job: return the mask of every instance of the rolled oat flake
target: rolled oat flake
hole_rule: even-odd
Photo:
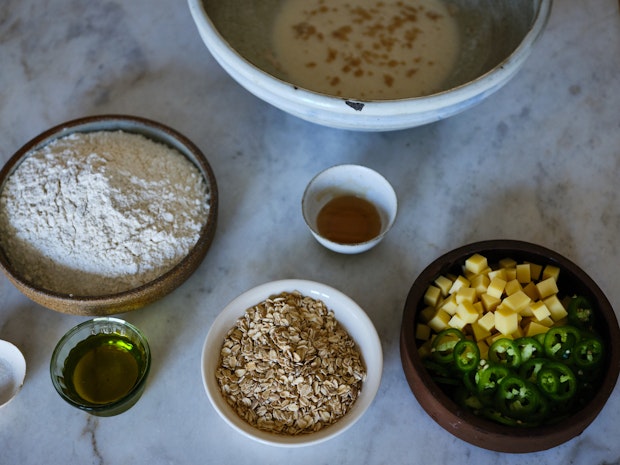
[[[206,221],[210,207],[210,193],[204,178],[196,166],[176,150],[140,135],[121,131],[99,131],[87,133],[76,133],[56,140],[30,153],[7,180],[0,196],[0,243],[12,265],[27,279],[44,288],[62,293],[85,296],[116,293],[140,286],[163,274],[179,262],[195,244]]]

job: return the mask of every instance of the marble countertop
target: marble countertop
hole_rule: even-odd
[[[479,105],[447,120],[414,129],[388,133],[358,133],[327,128],[305,122],[265,104],[238,86],[215,62],[200,39],[184,0],[119,1],[43,0],[4,0],[0,12],[0,162],[4,162],[24,143],[47,128],[72,118],[103,113],[127,113],[158,120],[189,136],[207,155],[219,182],[220,216],[215,242],[199,269],[182,287],[156,303],[121,316],[144,330],[153,350],[153,367],[144,396],[131,410],[114,418],[96,418],[69,407],[54,391],[48,369],[51,352],[63,333],[85,319],[57,313],[33,304],[0,276],[0,337],[20,347],[29,365],[25,383],[17,398],[0,410],[0,464],[193,464],[197,463],[392,464],[469,462],[478,464],[607,464],[620,462],[620,392],[617,387],[600,415],[579,437],[548,451],[524,455],[500,454],[474,447],[445,432],[421,408],[408,387],[401,366],[398,347],[399,327],[405,298],[414,279],[429,262],[442,253],[469,242],[495,238],[523,239],[552,248],[576,262],[596,280],[614,306],[620,310],[618,267],[620,260],[620,59],[620,19],[617,0],[556,0],[547,29],[524,67],[510,83]],[[229,301],[252,286],[280,278],[306,278],[330,284],[348,294],[368,312],[382,340],[385,362],[380,392],[366,415],[352,428],[336,439],[312,447],[290,450],[253,443],[227,426],[211,407],[201,382],[200,359],[203,341],[213,320]],[[340,256],[321,247],[308,232],[300,212],[301,194],[309,179],[328,166],[348,162],[370,166],[393,183],[401,205],[395,227],[377,248],[357,256]]]

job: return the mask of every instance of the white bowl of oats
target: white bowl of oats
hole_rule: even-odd
[[[207,396],[222,419],[234,429],[247,437],[262,443],[282,447],[300,447],[320,443],[341,434],[359,420],[370,406],[380,386],[383,362],[381,343],[373,324],[364,311],[350,298],[334,288],[312,281],[290,279],[266,283],[249,290],[230,302],[217,317],[207,335],[202,354],[202,375]]]

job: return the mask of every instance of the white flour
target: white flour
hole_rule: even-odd
[[[175,150],[136,134],[103,131],[91,133],[78,133],[55,141],[31,153],[8,179],[0,196],[0,243],[14,267],[35,284],[58,292],[79,295],[91,295],[124,291],[152,280],[177,264],[196,243],[210,208],[210,194],[202,174],[188,159]]]

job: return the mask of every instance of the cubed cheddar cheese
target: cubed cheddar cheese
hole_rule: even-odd
[[[499,268],[501,269],[494,270],[490,272],[487,274],[490,280],[492,281],[496,277],[506,281],[507,276],[506,275],[506,270],[503,268]]]
[[[447,277],[443,275],[441,275],[436,279],[434,283],[440,290],[443,297],[444,297],[448,296],[450,289],[452,285],[452,280]]]
[[[456,300],[456,294],[451,294],[445,299],[444,299],[440,305],[440,308],[447,312],[448,314],[453,315],[455,314],[458,307],[458,304]]]
[[[501,259],[498,263],[501,268],[509,269],[510,268],[515,268],[517,264],[516,260],[512,258],[508,257]]]
[[[466,278],[462,276],[458,276],[454,281],[449,291],[450,294],[455,293],[460,289],[463,287],[468,287],[470,286],[470,282]]]
[[[526,263],[516,265],[516,279],[522,284],[526,284],[531,282],[531,272],[530,265]]]
[[[434,307],[428,306],[427,305],[420,313],[420,317],[423,322],[427,323],[434,317],[436,313],[436,309]]]
[[[531,300],[521,289],[505,298],[502,302],[502,305],[506,306],[509,309],[516,313],[520,312],[526,307],[530,304]]]
[[[480,353],[480,358],[483,359],[487,360],[488,358],[489,346],[486,342],[481,340],[482,341],[477,341],[477,343]]]
[[[503,335],[511,335],[517,331],[519,323],[518,317],[518,313],[511,309],[506,306],[501,305],[497,308],[495,312],[495,328]]]
[[[487,294],[488,294],[499,299],[502,297],[506,284],[506,280],[500,277],[496,276],[496,277],[492,278],[489,285],[487,289]]]
[[[531,309],[532,313],[536,320],[541,321],[550,316],[551,314],[549,310],[543,301],[536,301],[531,304],[529,308]]]
[[[471,324],[471,326],[474,338],[477,341],[482,341],[486,339],[491,336],[491,332],[482,326],[477,322],[475,322]]]
[[[532,262],[528,262],[526,261],[525,263],[529,264],[530,268],[530,272],[531,278],[532,280],[537,281],[540,279],[543,267],[540,265]]]
[[[539,334],[544,334],[550,329],[546,326],[541,324],[534,321],[530,321],[525,327],[525,336],[527,337],[531,337],[535,336]]]
[[[448,324],[452,316],[445,311],[446,310],[441,309],[437,309],[434,316],[428,321],[428,325],[431,329],[437,333],[448,327]]]
[[[487,293],[480,295],[480,301],[482,304],[486,312],[493,312],[496,308],[501,302],[501,299],[497,297],[490,295]]]
[[[456,301],[458,305],[464,302],[469,302],[473,304],[477,297],[476,289],[469,287],[461,287],[456,293]]]
[[[552,265],[546,265],[543,270],[542,273],[542,280],[545,280],[549,278],[553,278],[556,282],[558,281],[560,272],[560,268],[556,266]]]
[[[481,274],[472,278],[471,283],[471,288],[475,289],[476,295],[479,296],[486,292],[487,289],[490,282],[490,280],[486,274]]]
[[[508,281],[516,279],[516,268],[512,267],[511,268],[507,268],[505,269],[506,281]]]
[[[552,319],[556,322],[560,321],[568,315],[567,311],[562,303],[556,295],[553,295],[543,300],[543,301],[549,310],[551,315],[550,315]]]
[[[477,309],[472,302],[464,301],[458,305],[456,315],[460,317],[466,324],[472,323],[478,320],[480,315]]]
[[[431,329],[428,325],[424,324],[417,324],[416,326],[416,330],[415,335],[416,339],[425,341],[430,339],[431,333]]]
[[[441,297],[441,290],[437,286],[429,285],[425,293],[424,298],[424,304],[435,307],[438,303]]]
[[[522,285],[516,278],[506,282],[505,291],[506,295],[509,296],[517,292],[518,291],[522,290]]]
[[[457,314],[453,315],[449,321],[448,324],[449,327],[454,328],[461,330],[468,324],[464,320]]]
[[[477,320],[477,324],[479,325],[486,330],[490,332],[492,331],[492,330],[495,326],[495,314],[492,312],[487,312],[481,317]]]
[[[544,299],[550,296],[558,293],[558,289],[556,281],[554,277],[549,277],[539,282],[536,285],[538,291],[541,299]]]
[[[477,253],[465,260],[465,269],[476,275],[480,274],[483,270],[487,268],[488,266],[487,258]]]
[[[531,281],[525,285],[522,290],[530,297],[532,301],[535,301],[540,299],[540,294],[539,296],[538,290],[534,281]]]

